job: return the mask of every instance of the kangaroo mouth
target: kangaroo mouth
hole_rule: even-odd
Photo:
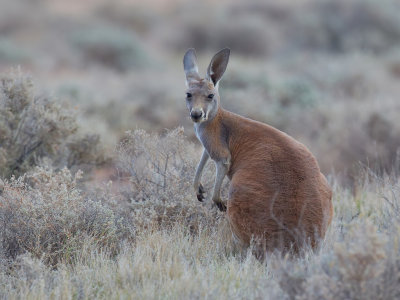
[[[195,123],[201,123],[208,120],[208,116],[206,113],[204,116],[196,117],[191,116],[191,120]]]
[[[195,117],[191,117],[191,120],[195,123],[199,123],[201,121],[202,117],[197,117],[199,118]]]

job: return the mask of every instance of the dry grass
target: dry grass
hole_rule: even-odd
[[[3,296],[11,299],[20,297],[28,299],[39,298],[105,298],[179,299],[196,298],[223,299],[330,299],[334,298],[365,299],[393,299],[398,297],[400,292],[398,288],[399,256],[398,239],[400,235],[398,223],[361,214],[346,221],[344,216],[337,214],[329,234],[321,250],[316,253],[306,252],[303,258],[290,259],[271,254],[264,263],[256,260],[250,253],[240,254],[232,248],[223,223],[216,227],[211,227],[204,223],[204,228],[193,236],[181,222],[172,228],[166,229],[144,230],[139,233],[135,242],[125,244],[116,257],[95,249],[83,253],[72,263],[60,263],[55,271],[29,255],[20,256],[13,262],[11,270],[1,274]],[[380,198],[373,187],[368,197],[360,197],[367,207]],[[357,200],[349,195],[341,201],[351,203]],[[377,215],[383,213],[384,201],[378,205]],[[389,228],[379,229],[381,223],[391,224]],[[347,191],[336,191],[339,197]],[[335,199],[336,208],[340,204],[340,199]],[[381,189],[389,186],[377,184]]]
[[[185,139],[180,128],[160,136],[139,130],[130,133],[117,150],[124,177],[118,183],[120,192],[112,192],[110,184],[107,189],[84,192],[77,184],[77,180],[65,169],[57,173],[50,170],[40,169],[18,180],[6,181],[1,196],[0,217],[3,225],[0,234],[2,245],[2,270],[0,274],[1,297],[9,299],[70,298],[186,299],[191,298],[226,299],[325,299],[339,298],[360,299],[393,299],[399,297],[400,249],[398,245],[400,234],[400,186],[397,176],[379,176],[367,169],[353,191],[340,186],[333,176],[330,180],[334,190],[334,220],[324,241],[316,252],[306,249],[300,257],[282,256],[278,253],[269,253],[264,261],[257,260],[250,249],[240,249],[233,241],[224,215],[200,204],[189,188],[196,155],[192,144]]]

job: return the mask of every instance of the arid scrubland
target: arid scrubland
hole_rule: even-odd
[[[323,0],[242,2],[238,1],[190,2],[151,0],[141,3],[119,0],[112,4],[101,1],[0,1],[0,208],[0,299],[396,299],[400,298],[400,184],[399,177],[400,113],[400,4],[394,0]],[[197,47],[201,66],[207,64],[210,53],[226,46],[232,48],[232,59],[221,85],[222,104],[225,108],[279,128],[307,145],[316,156],[333,189],[334,219],[318,252],[305,249],[300,257],[283,257],[278,253],[269,253],[264,261],[257,260],[249,249],[240,249],[233,241],[224,214],[197,200],[191,188],[195,167],[201,153],[185,108],[184,81],[181,58],[187,47]],[[210,162],[203,177],[206,190],[211,191],[215,168]],[[222,194],[226,199],[227,181]]]
[[[227,109],[269,124],[283,130],[306,144],[316,156],[324,173],[337,172],[352,180],[360,161],[373,167],[391,171],[400,143],[400,128],[398,124],[400,63],[400,39],[399,2],[395,0],[350,0],[254,1],[247,3],[226,0],[216,3],[169,0],[133,1],[119,0],[111,4],[101,0],[85,1],[14,1],[3,0],[0,16],[0,72],[8,72],[10,68],[20,65],[24,73],[31,74],[42,90],[79,112],[77,120],[84,133],[98,134],[105,149],[110,153],[126,131],[138,128],[153,132],[161,132],[166,128],[184,127],[189,138],[196,140],[184,104],[184,75],[182,71],[182,56],[188,47],[195,47],[199,55],[199,65],[206,65],[211,54],[224,46],[232,48],[232,58],[221,89],[222,104]]]
[[[196,200],[191,188],[192,176],[199,153],[194,143],[185,137],[182,127],[158,135],[139,130],[128,132],[114,153],[119,176],[114,182],[98,183],[85,180],[80,171],[73,173],[65,167],[61,169],[52,163],[52,152],[45,153],[42,160],[34,160],[24,176],[4,176],[0,194],[0,298],[5,299],[90,299],[94,298],[187,299],[200,298],[223,299],[394,299],[399,297],[400,251],[400,184],[397,176],[378,175],[367,169],[363,170],[353,189],[343,187],[332,174],[329,179],[334,191],[335,218],[321,247],[316,253],[306,248],[299,258],[283,257],[278,253],[270,253],[264,261],[258,261],[250,250],[240,249],[233,241],[224,214]],[[14,96],[20,100],[27,96],[25,89],[16,89],[28,79],[8,74],[9,84],[1,88],[15,88]],[[212,165],[205,174],[207,189],[212,185]],[[19,118],[23,113],[28,121],[35,110],[20,110]],[[21,146],[18,141],[13,144],[3,144],[4,151]],[[41,111],[41,120],[54,103],[49,99],[48,107]],[[4,166],[4,174],[11,174],[17,170]],[[63,127],[56,127],[54,137],[63,132]],[[6,94],[2,93],[2,103],[6,103]],[[30,89],[29,98],[36,98]],[[76,155],[71,149],[68,155]],[[67,112],[60,108],[60,114]]]

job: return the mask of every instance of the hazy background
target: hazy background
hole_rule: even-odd
[[[195,47],[199,58],[200,72],[204,73],[212,54],[224,47],[232,48],[230,64],[220,86],[222,104],[225,108],[279,128],[307,145],[316,156],[324,172],[352,173],[360,162],[391,171],[396,161],[400,138],[399,110],[400,102],[400,2],[394,0],[372,1],[367,0],[235,1],[185,1],[149,0],[145,1],[59,0],[0,1],[0,73],[17,66],[32,76],[39,93],[45,92],[76,111],[84,131],[100,134],[102,143],[111,152],[126,130],[141,128],[156,132],[183,125],[187,136],[195,139],[184,101],[185,90],[182,57],[188,47]]]

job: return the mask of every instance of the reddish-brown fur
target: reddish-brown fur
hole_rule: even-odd
[[[315,158],[305,146],[286,134],[266,124],[248,119],[220,108],[218,96],[213,117],[198,126],[196,130],[198,137],[209,155],[215,162],[227,161],[228,166],[227,175],[231,181],[227,206],[227,213],[233,234],[243,245],[249,245],[252,239],[264,250],[270,250],[277,249],[298,251],[305,241],[315,248],[319,239],[323,238],[332,218],[333,213],[332,200],[332,193],[324,176],[321,172]],[[207,80],[189,77],[188,86],[191,93],[190,108],[202,106],[205,112],[208,104],[204,97],[214,89],[214,85]],[[224,68],[218,79],[223,75]],[[216,58],[221,60],[217,53]]]
[[[210,144],[210,152],[217,157],[222,156],[227,149],[231,155],[231,163],[228,176],[231,181],[227,209],[228,216],[234,235],[243,243],[248,245],[252,237],[258,239],[268,249],[298,247],[301,242],[309,240],[312,246],[316,246],[316,239],[324,237],[327,228],[331,221],[333,212],[331,200],[332,193],[325,178],[321,173],[315,158],[305,146],[284,133],[268,125],[248,119],[224,110],[220,108],[218,114],[205,128],[204,134],[215,137]],[[226,140],[228,150],[224,145]]]

